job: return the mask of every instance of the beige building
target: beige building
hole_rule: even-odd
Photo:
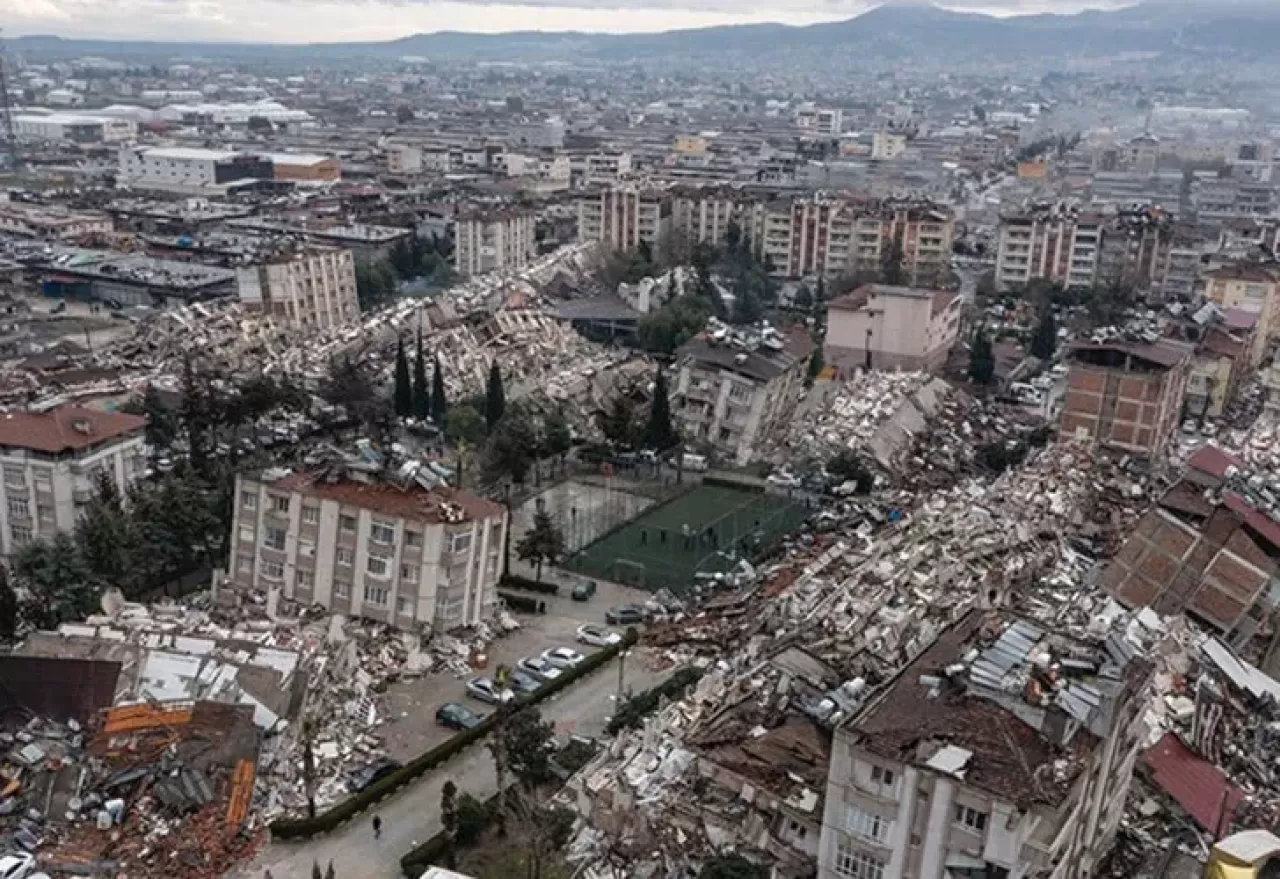
[[[496,587],[503,570],[503,548],[507,518],[503,506],[451,488],[426,490],[411,482],[407,487],[341,477],[334,482],[319,474],[268,471],[237,477],[231,556],[228,565],[230,586],[239,590],[263,590],[306,604],[318,604],[331,611],[381,621],[405,630],[427,625],[440,632],[477,623],[491,615],[496,601]]]
[[[694,447],[707,447],[723,460],[745,466],[751,459],[758,443],[791,417],[803,386],[813,345],[806,333],[800,332],[786,338],[771,336],[771,344],[749,352],[718,342],[712,337],[702,333],[676,351],[676,375],[672,395],[672,412],[683,438]]]
[[[904,134],[885,131],[881,131],[873,133],[870,159],[886,161],[895,159],[905,153],[907,141]]]
[[[1257,314],[1258,318],[1250,359],[1251,365],[1256,366],[1261,362],[1271,343],[1280,333],[1280,267],[1258,264],[1243,263],[1217,269],[1207,275],[1206,299],[1223,309],[1241,309]]]
[[[0,467],[3,471],[0,540],[0,549],[6,557],[34,538],[47,538],[74,528],[81,510],[95,495],[99,473],[111,477],[122,497],[146,469],[145,419],[124,413],[109,413],[68,405],[39,412],[13,412],[0,415]]]
[[[80,212],[53,205],[39,205],[4,201],[0,201],[0,232],[27,238],[66,241],[72,241],[98,235],[109,235],[113,230],[113,223],[110,215],[94,212]]]
[[[845,376],[861,368],[936,372],[943,366],[958,337],[963,301],[953,293],[880,285],[867,285],[828,303],[824,362]]]
[[[1059,283],[1069,289],[1091,289],[1096,283],[1102,243],[1103,218],[1098,215],[1082,215],[1052,211],[1039,211],[1003,217],[1000,224],[996,272],[996,285],[999,292],[1023,289],[1034,280],[1045,280]]]
[[[499,211],[469,214],[458,217],[455,224],[455,268],[463,278],[493,272],[513,272],[525,268],[536,254],[535,217],[533,211],[509,209]]]
[[[634,187],[617,187],[582,196],[578,200],[578,237],[581,242],[599,241],[616,251],[634,250],[642,240],[655,249],[665,242],[671,230],[671,202],[662,194],[645,192]]]
[[[1109,852],[1122,816],[1143,734],[1141,695],[1151,670],[1121,636],[1101,643],[1077,641],[998,613],[971,609],[874,696],[873,700],[835,733],[822,824],[817,879],[945,879],[958,876],[1063,879],[1089,879]]]
[[[278,323],[301,330],[321,330],[336,327],[355,319],[359,314],[353,254],[348,250],[328,249],[306,249],[266,263],[237,269],[236,276],[239,297],[248,309],[268,314]]]

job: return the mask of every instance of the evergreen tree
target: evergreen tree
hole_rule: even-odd
[[[394,387],[393,402],[396,415],[401,418],[406,418],[413,414],[411,381],[408,362],[402,338],[398,339],[394,369]]]
[[[147,445],[154,451],[171,449],[178,432],[178,425],[174,410],[164,403],[154,385],[148,383],[142,402],[142,413],[147,419],[145,435]]]
[[[1031,355],[1036,357],[1043,361],[1051,360],[1055,352],[1057,344],[1057,329],[1056,322],[1051,308],[1046,308],[1043,312],[1032,339],[1030,349]]]
[[[207,378],[199,373],[191,357],[187,354],[184,358],[181,380],[181,400],[180,417],[187,436],[189,461],[195,471],[202,474],[207,472],[210,452],[213,444],[212,434],[214,401],[212,389]]]
[[[563,413],[560,409],[556,409],[545,419],[543,434],[543,450],[547,456],[560,459],[563,468],[564,457],[570,450],[572,443],[572,436],[571,431]]]
[[[563,533],[556,527],[549,514],[540,509],[535,515],[533,526],[520,540],[516,545],[517,555],[520,560],[532,563],[536,566],[536,579],[540,581],[544,563],[553,564],[564,555],[565,545]]]
[[[824,364],[823,349],[821,345],[816,345],[812,353],[809,361],[806,379],[806,385],[811,387],[824,368]]]
[[[905,255],[902,241],[899,236],[895,236],[882,256],[882,277],[885,285],[898,286],[902,285],[905,279],[904,268]]]
[[[995,370],[995,362],[992,344],[984,328],[979,328],[975,334],[971,348],[968,374],[971,380],[978,384],[986,385],[991,383],[994,378]]]
[[[646,448],[662,451],[672,448],[678,443],[678,437],[671,421],[670,405],[665,375],[659,370],[656,376],[649,417],[644,430],[644,444]]]
[[[485,414],[487,430],[492,433],[498,422],[502,419],[505,409],[505,394],[502,377],[498,363],[495,359],[491,364],[486,391]]]
[[[8,569],[4,564],[0,564],[0,641],[11,641],[16,633],[19,608],[17,596],[10,583]]]
[[[817,282],[815,297],[815,305],[820,306],[826,302],[826,287],[824,275],[819,274]]]
[[[95,496],[87,505],[74,530],[75,541],[86,566],[99,581],[110,586],[119,586],[129,598],[136,597],[137,590],[133,589],[131,555],[137,548],[131,517],[125,511],[114,479],[105,472],[99,472]]]
[[[431,405],[426,376],[424,354],[421,333],[419,331],[413,372],[412,395],[412,411],[415,418],[424,421],[432,415]]]
[[[22,545],[13,556],[13,576],[16,583],[25,589],[28,597],[20,612],[27,622],[41,629],[51,629],[63,622],[82,619],[99,608],[98,592],[71,535],[64,533],[56,534],[52,540],[35,540]]]
[[[431,416],[436,425],[441,428],[445,427],[448,407],[441,364],[437,353],[434,359],[430,401]]]
[[[618,395],[611,403],[609,409],[599,414],[598,419],[599,426],[606,439],[620,447],[630,448],[635,438],[635,415],[633,403],[624,395]]]

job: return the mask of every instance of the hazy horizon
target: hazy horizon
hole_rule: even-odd
[[[521,0],[517,2],[402,0],[372,0],[346,3],[333,0],[8,0],[0,18],[6,36],[54,36],[63,38],[179,42],[268,43],[294,44],[391,40],[416,34],[450,31],[497,34],[518,31],[577,31],[591,33],[649,33],[724,25],[774,23],[800,26],[847,19],[884,4],[862,0],[774,0],[769,7],[744,14],[733,0],[619,0],[607,7],[585,0]],[[956,0],[937,4],[955,10],[1002,16],[1045,13],[1071,14],[1089,9],[1112,9],[1134,4],[1135,0]]]

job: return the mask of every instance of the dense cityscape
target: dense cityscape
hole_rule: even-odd
[[[308,42],[303,4],[295,42],[228,41],[222,32],[163,39],[40,35],[38,3],[0,11],[0,733],[0,879],[84,876],[267,879],[1263,879],[1280,875],[1280,71],[1280,11],[1271,2],[1151,0],[1133,7],[1009,15],[892,2],[844,19],[611,33],[545,28],[486,34],[445,29],[378,42]]]

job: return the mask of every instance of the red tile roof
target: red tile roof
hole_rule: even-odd
[[[1239,469],[1243,467],[1243,461],[1211,443],[1206,443],[1197,450],[1188,461],[1188,467],[1210,475],[1218,479],[1224,479],[1227,468],[1233,466]]]
[[[1174,799],[1201,827],[1216,835],[1229,826],[1231,817],[1244,797],[1240,789],[1234,786],[1217,767],[1195,754],[1182,743],[1174,733],[1170,732],[1143,754],[1143,761],[1151,772],[1154,782]]]
[[[80,451],[108,441],[140,432],[146,427],[146,418],[123,413],[109,413],[77,406],[66,405],[47,412],[17,412],[0,414],[0,446],[25,449],[52,454]]]
[[[469,493],[450,488],[439,488],[428,491],[416,485],[404,489],[387,482],[364,483],[351,480],[329,482],[314,474],[299,471],[272,482],[263,482],[268,488],[289,492],[296,491],[307,496],[336,501],[341,504],[370,510],[388,516],[435,524],[446,522],[441,506],[443,502],[461,506],[468,522],[502,516],[504,512],[502,505]]]

